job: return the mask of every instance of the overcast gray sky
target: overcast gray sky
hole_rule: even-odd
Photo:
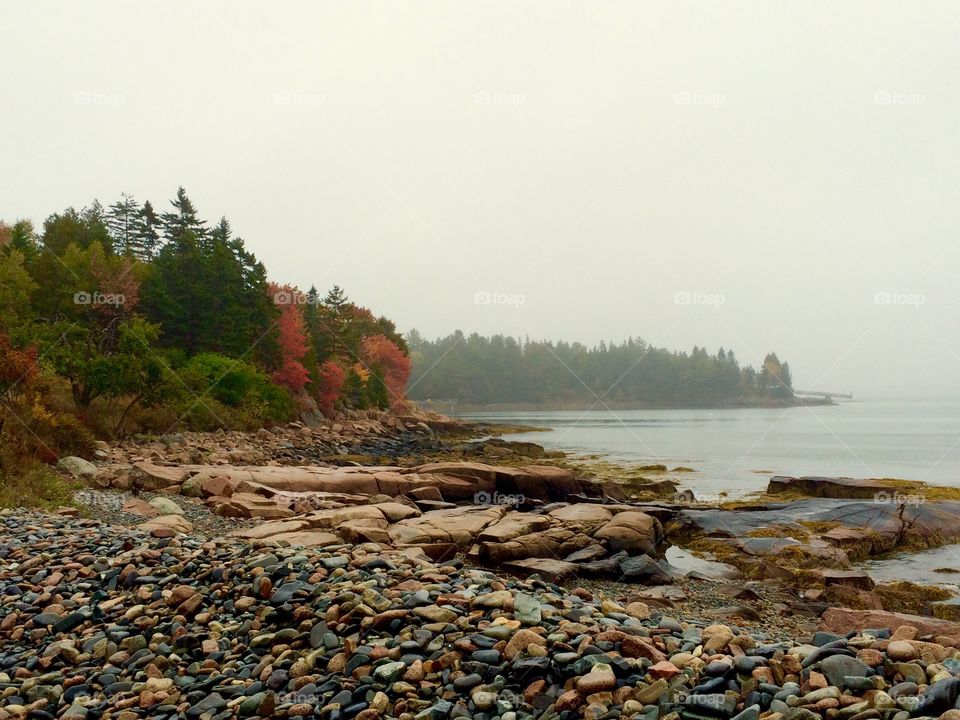
[[[957,243],[960,179],[960,6],[955,2],[514,2],[56,3],[3,1],[0,37],[3,175],[0,179],[0,218],[34,218],[97,198],[107,204],[126,191],[164,208],[180,183],[211,220],[225,214],[277,280],[325,289],[337,282],[358,302],[428,336],[469,331],[594,342],[633,335],[670,348],[731,346],[742,360],[757,364],[770,348],[792,363],[795,385],[870,395],[957,393],[960,370],[960,250]]]

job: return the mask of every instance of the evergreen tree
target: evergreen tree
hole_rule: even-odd
[[[143,204],[136,217],[134,229],[136,240],[136,244],[140,249],[144,260],[149,260],[155,257],[160,247],[160,232],[161,222],[149,200]]]
[[[89,209],[79,212],[71,207],[63,212],[51,215],[45,220],[38,251],[33,259],[28,261],[28,268],[35,283],[35,288],[31,300],[34,314],[39,318],[50,319],[62,314],[72,306],[74,294],[95,291],[93,286],[84,286],[65,261],[68,251],[72,248],[85,251],[97,245],[104,254],[112,254],[112,240],[103,221],[102,209]]]
[[[20,220],[10,226],[9,235],[9,247],[21,253],[28,264],[38,253],[39,247],[32,223],[27,220]]]
[[[162,221],[167,242],[152,263],[152,271],[144,287],[144,303],[148,316],[162,327],[162,344],[180,348],[190,355],[203,351],[217,352],[237,358],[253,354],[274,369],[279,360],[276,351],[276,334],[265,337],[278,316],[268,293],[266,270],[244,246],[242,239],[233,236],[228,221],[224,218],[211,230],[205,230],[206,222],[200,219],[182,188],[172,203],[178,212],[164,214]]]
[[[192,202],[188,197],[184,188],[179,186],[175,200],[170,201],[174,211],[162,213],[160,217],[160,221],[163,237],[170,243],[190,242],[191,238],[195,241],[203,239],[207,234],[206,221],[200,220],[197,212]]]
[[[137,257],[142,259],[144,255],[143,249],[139,245],[139,239],[137,231],[137,225],[141,208],[133,196],[122,192],[120,200],[109,206],[105,221],[113,242],[114,251],[118,254]]]
[[[334,285],[324,298],[323,304],[336,311],[340,310],[349,303],[349,301],[344,292],[338,285]]]

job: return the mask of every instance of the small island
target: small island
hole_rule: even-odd
[[[406,336],[412,364],[409,396],[423,407],[440,412],[487,410],[575,410],[597,407],[604,409],[779,407],[832,404],[831,396],[801,396],[794,392],[789,362],[782,362],[774,351],[767,354],[759,368],[741,364],[732,350],[719,349],[715,354],[696,346],[689,352],[653,347],[638,337],[589,347],[580,343],[522,340],[502,335],[484,337],[474,333],[468,336],[459,331],[438,340],[426,340],[415,329]]]

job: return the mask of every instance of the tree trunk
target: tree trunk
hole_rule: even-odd
[[[136,396],[124,409],[120,417],[114,430],[114,435],[120,436],[120,432],[127,416],[132,407],[142,399],[142,394]]]

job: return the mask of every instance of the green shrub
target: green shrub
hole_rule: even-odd
[[[199,429],[210,429],[227,425],[246,428],[287,421],[294,416],[294,403],[288,392],[276,385],[263,373],[250,364],[215,353],[201,353],[190,359],[180,371],[182,396],[175,405],[183,405],[186,425]]]

